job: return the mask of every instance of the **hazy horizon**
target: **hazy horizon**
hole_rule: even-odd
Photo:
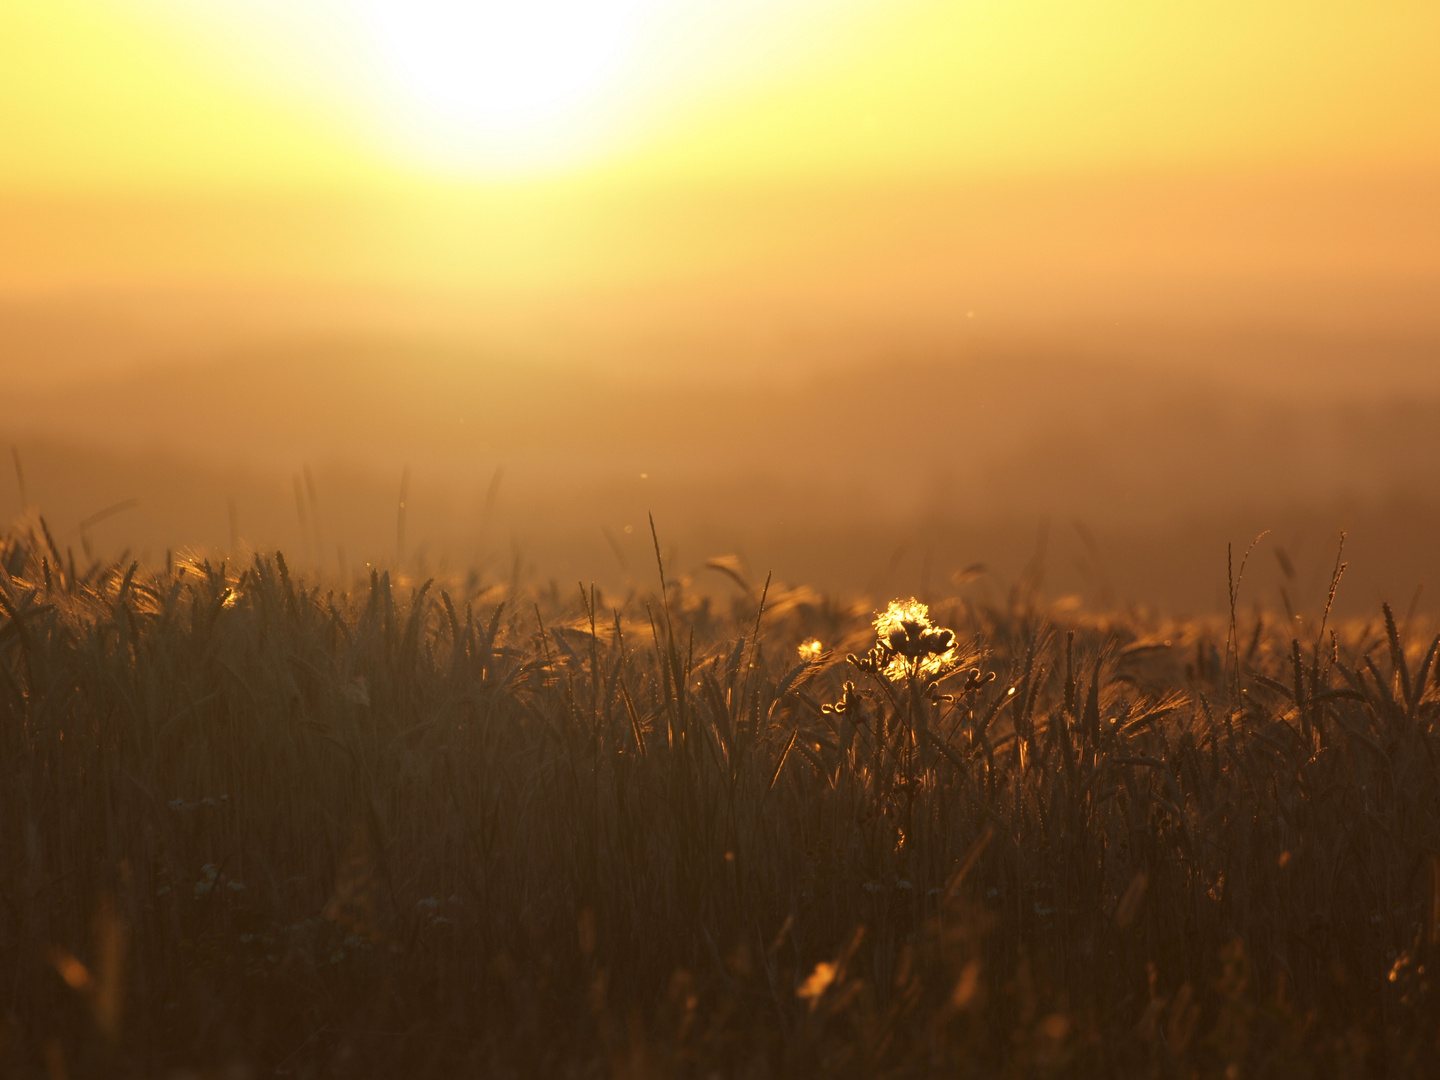
[[[842,594],[947,590],[975,563],[993,571],[977,588],[1003,591],[1042,563],[1047,594],[1192,612],[1224,608],[1225,548],[1271,530],[1250,577],[1253,596],[1274,603],[1283,584],[1297,609],[1322,597],[1342,528],[1351,565],[1340,610],[1362,609],[1381,594],[1401,606],[1439,568],[1429,537],[1440,520],[1440,391],[1433,381],[1370,396],[1313,387],[1309,396],[1205,374],[975,349],[967,359],[859,362],[778,382],[752,372],[723,384],[489,362],[414,347],[397,367],[392,344],[361,351],[343,343],[198,366],[172,364],[70,387],[10,394],[0,409],[0,432],[21,453],[30,504],[46,514],[63,544],[115,557],[123,548],[157,561],[168,548],[195,548],[212,555],[281,547],[301,570],[354,571],[365,563],[506,577],[518,558],[528,580],[594,580],[613,590],[649,581],[649,513],[687,573],[715,556],[738,555],[750,574]],[[402,483],[408,488],[404,551],[395,532]],[[132,499],[136,503],[81,532],[82,520]],[[1273,549],[1299,568],[1288,582]],[[1340,374],[1356,366],[1341,357],[1328,366]],[[13,482],[3,505],[21,510]]]

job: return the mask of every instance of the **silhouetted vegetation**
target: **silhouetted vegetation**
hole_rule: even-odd
[[[680,581],[627,597],[370,574],[368,582],[299,580],[277,553],[238,563],[78,564],[35,522],[0,540],[0,969],[5,972],[0,1068],[8,1075],[555,1076],[1298,1076],[1437,1075],[1440,1010],[1431,976],[1440,946],[1439,640],[1383,610],[1368,624],[1235,611],[1227,623],[1057,610],[1021,590],[997,605],[934,598],[877,612],[737,578],[733,605],[700,595]]]

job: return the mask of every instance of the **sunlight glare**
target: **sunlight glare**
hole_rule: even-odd
[[[606,120],[606,107],[616,94],[618,78],[638,42],[644,15],[656,0],[526,0],[525,4],[492,0],[368,0],[367,16],[378,44],[408,100],[404,122],[447,156],[484,158],[563,154],[593,139]]]
[[[855,38],[855,16],[880,0],[311,0],[78,0],[129,5],[151,16],[156,33],[193,32],[190,59],[240,100],[283,105],[288,119],[318,118],[328,135],[353,136],[392,163],[428,176],[534,178],[618,158],[649,140],[696,131],[695,116],[799,76]]]

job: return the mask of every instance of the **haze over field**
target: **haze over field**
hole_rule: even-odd
[[[1272,527],[1309,604],[1327,579],[1337,531],[1349,529],[1354,603],[1370,609],[1377,591],[1403,602],[1440,568],[1432,537],[1440,514],[1440,81],[1431,58],[1440,10],[1417,2],[1221,4],[1183,10],[1131,3],[643,3],[462,5],[309,0],[305,4],[57,0],[0,11],[0,259],[0,437],[18,446],[29,498],[75,544],[85,517],[133,497],[139,503],[84,530],[95,551],[281,545],[329,568],[397,558],[396,503],[408,467],[407,557],[507,572],[516,549],[539,575],[622,583],[643,571],[646,511],[689,565],[736,551],[754,574],[847,591],[938,588],[963,567],[984,562],[1002,588],[1024,571],[1045,531],[1047,587],[1092,599],[1215,608],[1224,592],[1224,545]],[[20,511],[19,488],[5,483],[0,514]],[[1286,576],[1267,554],[1260,591]]]

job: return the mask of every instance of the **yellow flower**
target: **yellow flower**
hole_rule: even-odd
[[[880,652],[891,654],[883,673],[892,679],[911,674],[934,678],[947,671],[958,662],[956,637],[951,629],[934,626],[929,617],[928,606],[915,599],[891,601],[886,611],[876,617],[875,626]]]

